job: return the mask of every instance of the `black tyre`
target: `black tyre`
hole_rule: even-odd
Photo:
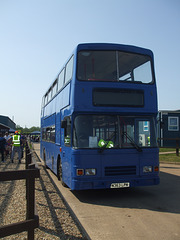
[[[58,157],[57,166],[57,176],[59,181],[61,181],[61,184],[65,187],[67,187],[67,185],[63,182],[62,177],[62,166],[61,159],[62,158]]]
[[[45,148],[43,151],[43,158],[45,166],[46,166],[46,157]]]

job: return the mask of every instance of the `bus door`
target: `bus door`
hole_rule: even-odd
[[[144,174],[143,173],[142,170],[144,165],[151,166],[153,165],[154,157],[154,153],[152,149],[152,147],[156,145],[155,140],[155,134],[154,129],[155,129],[153,125],[153,120],[149,118],[144,118],[140,119],[136,119],[135,127],[136,129],[136,142],[141,149],[143,146],[143,149],[140,155],[139,156],[139,165],[141,170],[140,171],[140,175]]]
[[[67,183],[67,186],[69,182],[70,184],[71,168],[71,118],[70,116],[63,118],[63,121],[61,121],[61,157],[63,181]]]

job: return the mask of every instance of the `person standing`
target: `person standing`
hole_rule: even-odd
[[[18,159],[20,164],[21,162],[21,137],[18,132],[19,131],[15,131],[15,133],[12,137],[12,147],[11,160],[13,164],[14,155],[16,151],[18,154]]]
[[[8,133],[7,131],[4,136],[5,140],[6,140],[6,144],[5,155],[7,157],[9,153],[10,155],[11,151],[11,137]]]
[[[2,132],[0,132],[0,151],[2,158],[2,162],[4,162],[4,155],[6,143],[5,137],[4,139]]]

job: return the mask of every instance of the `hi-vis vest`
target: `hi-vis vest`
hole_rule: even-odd
[[[13,146],[15,146],[19,147],[20,145],[20,135],[13,135],[12,139],[13,143]]]
[[[114,147],[114,143],[111,141],[105,141],[102,139],[101,139],[98,144],[99,147],[102,148],[113,148]]]

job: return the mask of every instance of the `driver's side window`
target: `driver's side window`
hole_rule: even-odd
[[[64,128],[64,142],[65,146],[71,146],[71,117],[69,116],[67,117],[65,117],[63,121],[61,123],[61,127]]]

